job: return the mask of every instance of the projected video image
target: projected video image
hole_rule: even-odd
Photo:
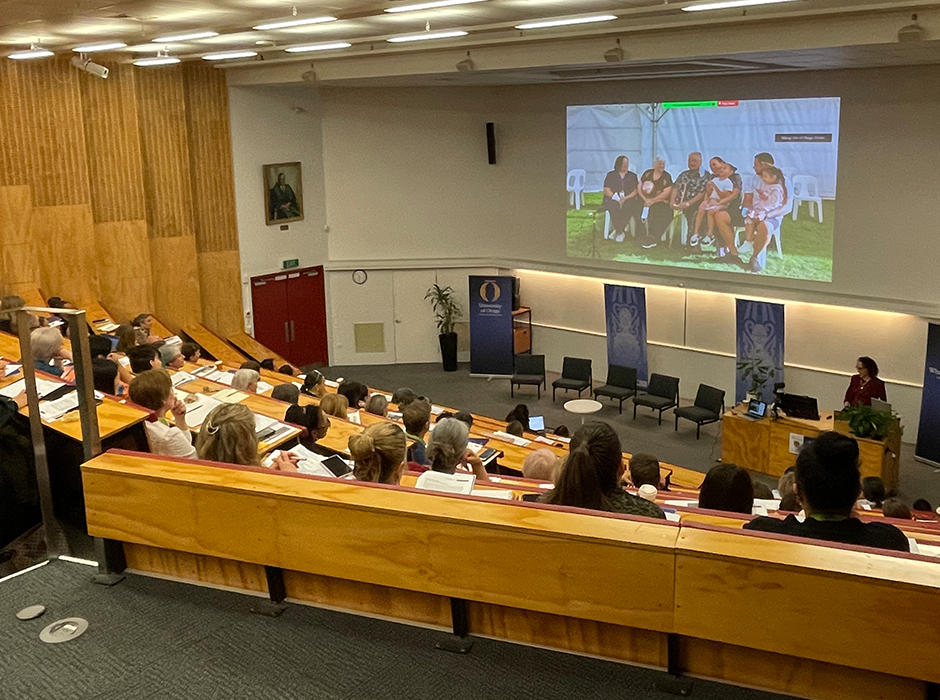
[[[569,106],[567,112],[567,256],[722,271],[806,280],[831,281],[837,175],[840,98],[763,99],[637,104]]]

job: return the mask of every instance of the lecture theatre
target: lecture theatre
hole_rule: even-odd
[[[279,700],[467,699],[940,700],[940,261],[935,244],[940,208],[940,0],[0,0],[0,698],[40,700],[121,698]]]

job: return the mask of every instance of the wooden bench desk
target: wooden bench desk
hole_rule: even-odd
[[[231,346],[201,323],[195,323],[182,328],[183,332],[208,353],[217,359],[239,365],[249,359],[247,357]]]
[[[242,353],[260,363],[264,359],[273,359],[276,369],[286,364],[294,367],[287,360],[260,343],[254,338],[243,331],[228,336],[227,340]]]

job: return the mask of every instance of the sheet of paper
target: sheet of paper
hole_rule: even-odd
[[[164,339],[164,344],[168,346],[181,345],[183,341],[177,336],[171,336],[171,337]]]
[[[210,364],[208,365],[204,365],[195,370],[191,373],[196,376],[205,377],[216,372],[216,364]]]
[[[390,411],[389,410],[388,415],[389,420],[396,421],[402,421],[402,412]]]
[[[544,436],[540,435],[536,437],[534,441],[537,442],[552,445],[554,444],[553,440],[549,439]]]
[[[506,500],[512,500],[513,496],[513,490],[495,489],[478,489],[476,488],[471,491],[471,495],[487,498]]]
[[[178,371],[172,375],[171,380],[174,387],[178,387],[184,384],[197,379],[193,375],[183,371]]]
[[[297,431],[298,429],[292,426],[278,422],[277,421],[273,427],[274,431],[271,435],[269,435],[259,444],[265,444],[269,445],[275,443],[284,438],[291,433]]]
[[[62,386],[65,382],[58,382],[36,377],[36,383],[37,391],[41,398]],[[26,389],[25,378],[15,382],[0,390],[0,395],[10,398],[13,398]]]
[[[752,515],[759,516],[765,516],[769,515],[768,510],[766,507],[759,505],[755,503],[752,507]]]
[[[196,398],[195,402],[186,404],[187,411],[186,416],[186,420],[187,426],[193,429],[199,428],[213,409],[224,404],[211,397],[204,395],[190,395]]]
[[[325,385],[330,387],[332,388],[336,388],[340,385],[339,384],[338,382],[327,379],[324,380]]]
[[[213,398],[221,402],[230,404],[239,403],[248,398],[248,394],[234,389],[226,389],[220,391],[213,395]]]
[[[111,322],[106,322],[104,323],[97,324],[97,329],[105,333],[110,333],[118,329],[119,325],[115,323]]]
[[[665,500],[664,503],[666,505],[676,507],[697,507],[699,501],[695,500]]]
[[[130,367],[130,361],[128,357],[124,356],[124,357],[119,358],[118,363],[119,361],[119,364],[125,367]]]
[[[44,420],[51,422],[61,418],[64,414],[77,408],[79,403],[77,391],[72,391],[67,394],[53,401],[40,403],[40,414]]]
[[[234,374],[226,371],[215,371],[205,377],[209,380],[229,386],[231,386]]]
[[[437,416],[444,412],[445,410],[443,407],[432,405],[431,410],[431,414]]]
[[[679,513],[672,511],[664,511],[664,514],[667,520],[673,522],[680,522],[681,517]]]
[[[469,494],[472,492],[475,481],[475,475],[471,474],[448,474],[431,471],[426,471],[420,475],[415,485],[415,489],[436,491],[446,493]]]
[[[361,417],[359,410],[347,413],[347,420],[358,425],[362,425]]]
[[[262,380],[259,380],[257,384],[257,388],[256,390],[258,394],[262,394],[267,392],[273,389],[274,387],[273,385]]]
[[[778,510],[780,505],[780,499],[761,499],[755,498],[753,501],[753,506],[757,507],[758,506],[762,507],[766,510]]]
[[[279,423],[276,419],[261,415],[262,414],[254,414],[255,419],[256,431],[259,433],[272,427]]]
[[[538,483],[538,488],[548,490],[553,490],[554,488],[554,484],[552,483],[540,483],[539,485]]]
[[[496,431],[492,434],[502,440],[510,442],[518,446],[525,447],[530,445],[531,441],[527,439],[509,434],[502,431]]]
[[[570,444],[570,438],[566,437],[555,436],[555,439],[562,442],[566,444]]]
[[[922,543],[918,543],[918,549],[920,554],[928,556],[936,557],[940,557],[940,546],[933,545],[929,545]]]
[[[920,549],[916,540],[912,537],[908,537],[908,540],[910,549],[910,553],[915,554],[921,554]]]
[[[472,451],[473,453],[478,455],[485,449],[486,449],[485,445],[473,442],[468,442],[468,449]]]
[[[6,366],[5,371],[5,376],[9,376],[15,373],[21,369],[21,365],[11,363]]]

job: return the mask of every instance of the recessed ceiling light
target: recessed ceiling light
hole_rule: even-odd
[[[404,35],[388,38],[386,42],[394,43],[398,43],[419,41],[467,36],[468,32],[460,30],[451,30],[453,31],[429,32],[425,32],[420,34]]]
[[[351,47],[351,43],[342,41],[338,42],[326,43],[310,45],[296,46],[286,48],[285,51],[291,53],[300,53],[325,50],[341,49]]]
[[[156,38],[153,41],[157,43],[171,43],[208,38],[211,38],[219,35],[218,32],[212,31],[203,31],[201,32],[195,32],[176,35],[170,35]]]
[[[170,65],[180,63],[180,58],[169,56],[168,51],[158,51],[156,57],[143,58],[132,61],[135,66],[159,66]]]
[[[687,12],[737,8],[760,5],[772,4],[796,1],[794,0],[722,0],[720,1],[699,3],[682,7],[681,9]]]
[[[239,51],[232,51],[207,54],[202,56],[203,60],[211,61],[236,59],[241,58],[250,58],[258,55],[256,51],[250,50],[243,50]]]
[[[114,42],[106,42],[84,45],[73,48],[73,52],[80,53],[89,53],[114,50],[124,48],[127,46],[125,42],[116,41]]]
[[[262,31],[267,30],[273,30],[294,27],[325,23],[334,21],[338,18],[331,16],[322,16],[318,17],[277,21],[254,26],[253,29]]]
[[[435,0],[433,1],[387,8],[383,11],[387,13],[396,13],[418,11],[427,10],[466,4],[481,2],[486,0]]]
[[[562,19],[535,21],[514,26],[519,30],[546,28],[593,23],[610,21],[618,19],[615,15],[596,15],[592,16]]]
[[[28,50],[19,51],[9,54],[8,58],[15,60],[25,60],[36,59],[53,56],[54,53],[36,44],[32,44]]]

